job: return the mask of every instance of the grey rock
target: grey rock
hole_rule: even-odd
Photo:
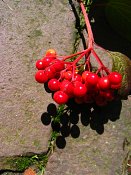
[[[109,175],[122,174],[123,168],[123,164],[128,151],[130,150],[130,148],[126,149],[123,146],[125,138],[131,143],[131,124],[130,126],[131,120],[131,112],[130,108],[131,102],[131,98],[127,101],[123,101],[123,107],[120,115],[115,122],[111,118],[107,120],[103,126],[103,133],[98,134],[98,130],[92,129],[91,123],[87,126],[83,126],[79,120],[78,126],[80,129],[80,136],[75,139],[70,136],[66,139],[66,145],[64,149],[59,149],[57,148],[50,158],[47,165],[45,175],[74,175]],[[101,114],[101,119],[99,122],[105,117],[106,113]],[[94,120],[94,127],[96,125]],[[95,120],[99,120],[96,117]],[[88,119],[88,114],[87,117]],[[99,125],[100,127],[100,122]]]
[[[59,0],[37,0],[33,1],[31,0],[17,1],[11,0],[9,1],[0,1],[0,68],[1,72],[0,83],[0,95],[1,99],[0,112],[0,156],[8,156],[25,154],[28,152],[40,153],[41,152],[46,152],[48,147],[48,142],[51,130],[50,126],[44,126],[41,121],[41,114],[46,111],[48,105],[52,100],[51,95],[46,93],[44,90],[43,85],[35,83],[34,76],[36,71],[35,66],[36,59],[41,59],[47,49],[52,48],[56,49],[57,53],[60,55],[70,54],[73,49],[73,41],[74,37],[73,32],[75,29],[74,21],[75,21],[74,15],[67,1]]]

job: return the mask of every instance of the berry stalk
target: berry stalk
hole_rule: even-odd
[[[93,46],[94,39],[93,34],[89,20],[88,15],[86,12],[86,10],[83,3],[82,2],[81,0],[80,5],[81,9],[84,16],[86,26],[88,31],[89,43],[88,47],[90,48],[94,47]]]

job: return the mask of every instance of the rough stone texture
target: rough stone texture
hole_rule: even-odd
[[[127,150],[123,151],[123,142],[126,137],[130,143],[131,139],[131,112],[130,108],[131,104],[131,97],[128,101],[123,101],[123,105],[121,113],[119,120],[114,121],[108,120],[104,125],[104,132],[100,136],[96,131],[91,129],[92,128],[91,123],[87,126],[82,126],[81,122],[79,121],[80,134],[79,138],[75,139],[70,137],[66,138],[66,144],[65,149],[61,150],[57,148],[52,156],[51,156],[47,165],[45,175],[82,175],[121,175],[123,161],[127,154]],[[102,113],[104,114],[99,117],[103,118],[106,113]]]
[[[74,29],[74,15],[69,5],[68,1],[59,0],[22,0],[24,1],[16,0],[5,0],[6,2],[0,1],[0,68],[1,72],[0,83],[0,95],[1,99],[0,112],[0,156],[5,156],[22,154],[28,152],[43,152],[47,150],[48,142],[50,135],[50,125],[49,127],[42,125],[40,118],[42,113],[46,111],[47,105],[52,101],[50,95],[44,92],[43,85],[37,84],[34,80],[34,75],[36,71],[35,66],[35,61],[41,58],[45,51],[50,48],[55,48],[59,55],[67,54],[71,52],[73,48]]]

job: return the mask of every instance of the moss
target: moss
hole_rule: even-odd
[[[41,155],[34,155],[30,157],[29,156],[13,157],[9,158],[5,158],[4,163],[5,167],[6,165],[6,169],[7,169],[18,172],[22,172],[26,169],[31,166],[35,166],[37,168],[41,170],[43,167],[44,169],[48,161],[48,156],[44,154],[39,154]]]
[[[37,30],[37,29],[33,31],[30,36],[32,38],[42,36],[42,31],[41,30]]]
[[[35,162],[36,165],[40,170],[44,167],[45,168],[48,161],[48,156],[46,155],[40,154],[42,155],[39,155],[37,160]]]
[[[25,116],[27,116],[26,120],[27,118],[27,120],[31,119],[32,115],[33,117],[33,112],[31,111],[27,108],[26,110],[25,108]]]
[[[20,0],[15,0],[14,3],[15,7],[17,7],[20,2]]]
[[[36,0],[36,2],[41,3],[43,3],[43,0]]]
[[[24,145],[25,144],[25,140],[20,140],[20,142],[19,140],[20,144]]]
[[[38,140],[34,140],[34,142],[33,143],[35,147],[39,148],[40,146],[40,141]]]
[[[30,166],[31,166],[32,162],[32,161],[33,160],[28,157],[18,157],[16,158],[11,158],[7,159],[6,163],[10,165],[10,167],[14,167],[12,168],[18,171],[23,171]]]

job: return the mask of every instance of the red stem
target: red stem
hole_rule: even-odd
[[[88,15],[85,8],[83,3],[81,1],[80,3],[81,9],[83,13],[85,20],[86,25],[88,32],[89,42],[89,46],[87,47],[92,47],[93,45],[94,39],[91,27],[89,20]]]
[[[58,56],[59,58],[63,58],[62,61],[64,61],[65,60],[73,57],[81,54],[87,50],[86,48],[85,50],[78,52],[77,53],[66,56]]]
[[[88,53],[90,53],[90,52],[92,48],[88,48],[85,52],[80,55],[77,59],[73,61],[73,65],[75,65],[82,57]]]

